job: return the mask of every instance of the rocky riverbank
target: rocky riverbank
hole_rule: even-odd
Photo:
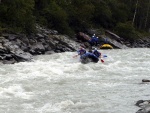
[[[4,63],[5,64],[11,64],[24,61],[30,61],[33,59],[33,55],[48,54],[63,52],[68,51],[76,51],[76,50],[80,45],[81,44],[87,44],[87,40],[85,40],[85,37],[78,34],[75,36],[70,38],[70,37],[66,35],[62,35],[57,32],[57,31],[44,28],[37,25],[36,28],[37,28],[37,32],[34,34],[29,35],[21,34],[13,34],[3,33],[0,37],[0,62]],[[102,35],[98,32],[97,31],[91,32],[91,36],[93,32],[94,33],[97,33],[96,34],[100,39],[101,44],[105,43],[105,39],[107,38],[107,42],[115,48],[120,49],[130,48],[137,47],[150,47],[150,38],[147,37],[147,38],[135,40],[132,42],[126,40],[107,30],[105,32],[106,35]],[[89,31],[89,35],[83,33],[86,37],[90,38],[90,33]],[[89,48],[89,45],[85,47]]]
[[[119,35],[115,34],[112,32],[108,30],[105,30],[105,33],[102,34],[100,31],[96,30],[89,30],[88,33],[89,34],[92,36],[93,34],[97,34],[95,35],[99,38],[100,44],[101,45],[105,43],[111,44],[109,45],[113,46],[114,49],[120,49],[135,48],[150,48],[150,37],[138,38],[133,40],[132,38],[132,40],[128,40],[118,36]],[[79,40],[82,42],[86,42],[90,37],[90,36],[82,32],[79,32],[79,34],[77,34],[78,41]],[[106,41],[107,39],[107,42]],[[86,46],[86,43],[85,44]]]
[[[24,61],[30,61],[33,59],[33,55],[48,54],[63,52],[68,51],[75,51],[77,47],[75,46],[79,46],[78,44],[67,36],[58,34],[58,32],[54,30],[51,30],[43,28],[37,25],[37,33],[28,36],[23,34],[6,34],[8,33],[3,34],[0,37],[0,62],[1,62],[5,64],[11,64]]]

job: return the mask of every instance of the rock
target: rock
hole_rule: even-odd
[[[18,61],[30,61],[34,58],[33,57],[30,53],[26,52],[21,51],[23,50],[19,50],[17,51],[13,54],[17,57]]]
[[[140,109],[135,113],[150,113],[150,100],[141,100],[137,101],[137,103],[135,105],[141,108],[142,109]]]
[[[3,38],[4,37],[9,40],[14,40],[18,37],[17,36],[16,34],[3,34]]]
[[[43,35],[39,33],[35,35],[40,38],[44,38],[44,35]]]
[[[49,55],[47,54],[52,54],[56,52],[53,51],[48,51],[44,53],[46,54]]]
[[[143,79],[142,82],[150,82],[150,80],[146,79]]]
[[[37,43],[35,44],[30,46],[30,51],[34,54],[38,55],[39,54],[44,54],[45,53],[45,49],[42,43]]]
[[[14,59],[16,59],[17,62],[22,61],[30,61],[32,59],[32,55],[29,53],[25,52],[20,49],[18,45],[15,45],[10,42],[6,41],[7,42],[3,42],[5,43],[3,44],[5,48],[6,46],[7,50],[9,50],[12,55],[13,53]]]
[[[0,43],[2,43],[5,38],[6,37],[0,36]]]
[[[12,60],[3,60],[3,64],[12,64],[16,63],[15,59],[10,59]]]

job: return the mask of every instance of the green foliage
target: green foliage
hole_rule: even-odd
[[[109,28],[110,26],[110,24],[109,24],[111,20],[112,14],[112,13],[109,6],[107,5],[107,1],[102,1],[98,2],[97,4],[97,2],[94,4],[95,6],[94,18],[93,19],[94,23],[96,23],[96,24],[101,26],[105,28]]]
[[[132,40],[138,38],[138,35],[136,34],[138,34],[135,29],[130,22],[128,23],[118,23],[115,29],[115,30],[119,36],[120,36],[124,38],[127,40]]]
[[[119,33],[126,38],[131,38],[136,37],[135,34],[135,27],[137,31],[138,30],[143,30],[148,31],[150,27],[150,0],[138,0],[139,2],[137,6],[137,7],[136,6],[137,0],[2,0],[0,4],[0,18],[0,25],[1,29],[4,29],[8,31],[17,32],[24,32],[29,33],[34,32],[35,24],[35,22],[46,26],[50,28],[50,29],[54,29],[60,32],[60,33],[71,34],[75,31],[86,31],[86,29],[94,27],[115,30]],[[135,15],[135,21],[133,22],[134,13]],[[129,24],[126,22],[130,21],[130,22],[134,24]],[[137,12],[135,13],[135,8],[137,8]],[[127,32],[125,33],[121,32],[123,31]],[[126,36],[129,35],[131,36]]]
[[[61,3],[61,5],[60,2],[59,3],[61,7],[61,8],[65,10],[65,11],[68,15],[68,17],[67,21],[71,29],[75,30],[76,31],[83,31],[89,27],[90,25],[91,27],[92,22],[91,20],[93,16],[94,10],[94,6],[91,2],[90,0],[66,0],[69,2],[65,2],[65,0],[62,0]],[[62,6],[62,1],[64,1],[63,4]],[[61,0],[57,0],[59,1],[60,1]]]
[[[66,12],[64,11],[66,10],[64,10],[55,3],[57,2],[51,2],[48,7],[44,9],[44,13],[46,20],[47,18],[48,23],[48,27],[55,29],[57,29],[59,32],[64,33],[68,31],[69,30],[69,26],[67,22],[68,16]]]
[[[0,15],[4,15],[0,18],[1,23],[3,23],[2,26],[7,27],[11,30],[13,31],[13,29],[18,32],[28,32],[28,33],[32,31],[33,31],[34,27],[34,17],[32,13],[32,11],[34,7],[34,1],[32,0],[4,0],[0,5],[0,10],[1,8]]]
[[[111,10],[112,14],[112,21],[114,25],[113,28],[117,23],[122,22],[126,22],[128,19],[128,15],[130,15],[130,13],[129,9],[127,5],[122,3],[123,2],[117,2],[117,0],[112,0],[109,2],[109,6]]]

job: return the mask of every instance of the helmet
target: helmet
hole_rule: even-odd
[[[95,34],[93,34],[92,37],[95,37]]]

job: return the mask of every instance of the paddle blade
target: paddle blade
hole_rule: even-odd
[[[103,55],[103,57],[107,57],[107,55]]]
[[[101,62],[104,63],[104,60],[102,59],[101,58]]]

